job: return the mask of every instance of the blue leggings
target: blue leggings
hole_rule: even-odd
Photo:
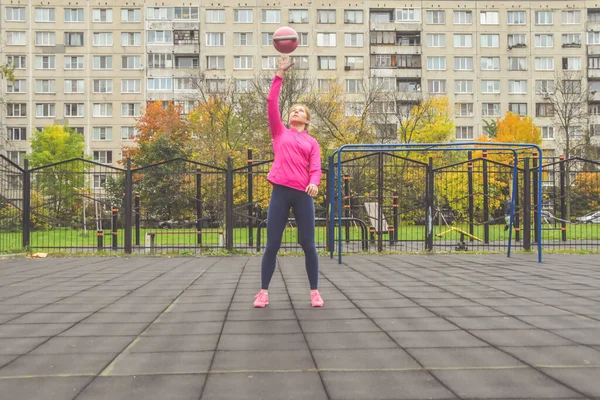
[[[318,259],[314,241],[315,221],[315,212],[313,198],[305,192],[279,185],[274,185],[268,209],[267,224],[267,243],[266,250],[263,256],[261,268],[262,289],[267,290],[275,269],[277,253],[281,245],[283,232],[288,221],[290,208],[292,209],[298,227],[300,243],[305,255],[305,265],[311,289],[316,291],[318,284]]]

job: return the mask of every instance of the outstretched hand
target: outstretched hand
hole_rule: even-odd
[[[311,197],[315,197],[318,193],[318,188],[317,186],[313,184],[309,184],[306,189],[306,193],[310,195]]]
[[[280,57],[279,60],[279,64],[277,74],[278,75],[283,78],[287,70],[294,65],[294,64],[293,60],[289,57],[285,56],[287,57]]]

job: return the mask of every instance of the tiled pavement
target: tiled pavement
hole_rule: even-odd
[[[282,257],[270,290],[270,305],[265,309],[252,309],[252,302],[260,281],[260,257],[189,258],[73,258],[0,260],[0,399],[113,399],[191,399],[562,399],[600,398],[600,256],[546,255],[543,265],[535,262],[535,255],[517,254],[509,259],[501,255],[371,256],[345,256],[342,266],[327,258],[321,259],[320,286],[326,303],[324,309],[311,309],[302,257]]]

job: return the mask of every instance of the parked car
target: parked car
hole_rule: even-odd
[[[595,211],[597,212],[592,212],[581,217],[576,218],[577,221],[581,223],[600,223],[600,211]]]
[[[544,222],[550,224],[555,224],[557,221],[557,219],[550,211],[546,210],[542,210],[541,213],[542,218],[542,222]]]
[[[159,222],[158,227],[161,228],[165,229],[180,228],[190,228],[195,226],[195,221],[185,220],[175,220],[171,219],[171,220]]]

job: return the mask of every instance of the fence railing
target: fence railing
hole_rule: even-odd
[[[122,169],[80,158],[34,168],[18,165],[0,155],[0,254],[25,250],[54,252],[113,251],[132,253],[200,253],[212,251],[262,252],[266,243],[266,221],[271,188],[266,178],[273,160],[255,160],[249,149],[247,163],[235,167],[231,158],[226,165],[216,166],[191,160],[177,159],[134,168],[128,163]],[[496,156],[469,152],[451,157],[427,157],[415,154],[398,155],[383,151],[345,158],[342,162],[343,208],[334,212],[342,214],[343,252],[503,251],[507,248],[508,233],[505,218],[513,167],[510,162]],[[543,192],[542,230],[536,230],[537,158],[532,155],[519,159],[513,245],[529,251],[541,236],[544,248],[567,250],[600,250],[600,162],[576,158],[544,159],[542,188]],[[327,170],[323,170],[322,186],[315,200],[316,220],[315,240],[318,250],[330,250],[331,238],[337,241],[338,228],[330,235],[327,187],[337,188],[337,182],[329,182]],[[295,219],[292,213],[282,241],[282,251],[301,251]],[[426,209],[433,208],[433,237],[426,235]]]

